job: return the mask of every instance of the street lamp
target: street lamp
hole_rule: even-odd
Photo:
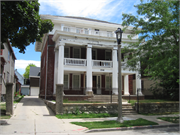
[[[122,32],[121,28],[119,28],[114,32],[116,33],[116,37],[118,45],[118,74],[119,72],[118,77],[118,116],[117,121],[121,123],[123,122],[122,113],[122,83],[121,68],[121,42],[123,30]]]

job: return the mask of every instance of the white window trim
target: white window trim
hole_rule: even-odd
[[[68,32],[70,32],[71,31],[69,26],[64,26],[63,29],[63,31]],[[67,31],[64,29],[67,28]]]
[[[97,49],[92,49],[92,51],[95,51],[95,60],[97,60]]]
[[[69,74],[65,74],[63,75],[68,75],[68,85],[67,89],[63,89],[65,90],[68,90],[69,88]],[[65,87],[64,86],[64,88],[65,88]]]
[[[80,89],[81,88],[80,83],[81,85],[81,75],[79,74],[73,74],[72,77],[72,89]],[[74,84],[74,75],[78,75],[79,77],[79,88],[75,88],[73,84]]]
[[[81,48],[75,47],[73,47],[73,58],[77,59],[81,59]],[[74,56],[75,52],[74,54],[74,49],[79,49],[80,51],[79,50],[80,54],[79,58],[75,58]]]
[[[113,37],[113,33],[111,31],[107,31],[107,37]]]
[[[70,58],[70,47],[64,47],[64,58]],[[69,52],[68,57],[65,57],[65,48],[68,48],[69,50]]]

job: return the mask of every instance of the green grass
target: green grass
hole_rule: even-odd
[[[97,114],[93,113],[88,114],[84,113],[80,114],[79,113],[77,114],[70,114],[56,115],[57,118],[62,119],[69,119],[84,118],[97,118],[112,117],[116,117],[119,115],[117,114],[100,113]]]
[[[158,123],[153,122],[140,118],[139,119],[133,120],[124,121],[123,123],[120,123],[116,121],[104,121],[100,122],[102,121],[94,122],[70,122],[73,124],[79,125],[85,127],[87,127],[89,129],[106,128],[110,128],[123,127],[127,127],[138,126],[153,125],[158,125]]]
[[[179,117],[158,117],[158,119],[159,119],[170,122],[175,123],[179,123]]]
[[[145,113],[141,113],[139,114],[149,116],[158,115],[168,115],[175,114],[179,114],[179,112],[166,112],[162,113],[147,113],[149,114]]]
[[[18,96],[18,99],[13,101],[15,102],[13,103],[17,103],[20,102],[23,97],[24,99],[24,95],[20,96]]]
[[[139,103],[148,103],[159,102],[163,103],[164,102],[176,102],[178,101],[173,101],[160,99],[146,99],[144,100],[139,100]],[[129,103],[131,103],[132,107],[137,101],[138,100],[130,100],[130,102],[128,100],[128,104]]]
[[[65,99],[64,101],[63,99],[63,103],[102,103],[104,102],[100,102],[92,101],[94,102],[90,101],[82,100],[73,101]],[[57,101],[53,100],[51,101],[55,102]]]

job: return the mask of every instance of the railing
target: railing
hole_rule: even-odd
[[[90,35],[102,36],[107,37],[116,37],[115,33],[112,31],[112,33],[108,31],[97,31],[89,29],[78,28],[74,27],[68,27],[64,26],[63,31],[76,33]],[[133,35],[131,34],[124,34],[123,32],[122,37],[122,38],[126,38],[127,40],[128,36],[129,35]],[[138,39],[138,35],[136,35],[131,38],[133,39]]]
[[[64,65],[78,66],[86,66],[86,59],[80,59],[68,58],[64,58]]]
[[[112,61],[108,61],[96,60],[92,60],[92,66],[100,67],[104,67],[109,68],[113,67],[112,64],[113,66],[113,62]]]

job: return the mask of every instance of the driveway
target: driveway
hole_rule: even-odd
[[[82,133],[82,131],[86,130],[86,128],[79,126],[74,125],[69,123],[68,121],[59,119],[56,118],[54,113],[48,108],[46,106],[43,101],[36,96],[25,96],[17,105],[15,111],[14,109],[14,114],[10,119],[6,120],[0,120],[2,121],[6,123],[6,124],[0,126],[0,134],[9,134],[7,135],[16,134],[26,134],[30,135],[47,134],[51,134],[58,133],[56,134],[63,133]]]

